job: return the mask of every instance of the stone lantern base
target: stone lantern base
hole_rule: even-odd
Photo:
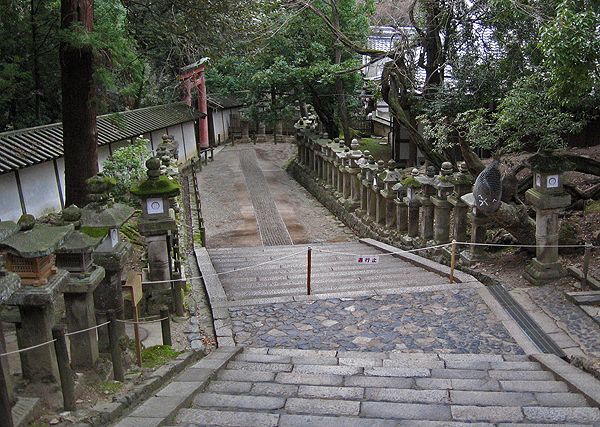
[[[525,267],[524,278],[531,283],[540,286],[549,284],[560,278],[564,277],[565,274],[560,262],[547,263],[543,263],[537,260],[537,258],[533,258],[529,264]]]

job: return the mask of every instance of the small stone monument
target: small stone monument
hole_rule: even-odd
[[[384,226],[386,221],[386,199],[382,196],[381,192],[385,187],[384,183],[384,179],[387,174],[387,171],[385,167],[385,163],[382,159],[377,162],[378,168],[377,172],[374,176],[373,186],[373,190],[375,193],[375,223]]]
[[[534,173],[534,187],[526,191],[526,199],[534,206],[536,213],[536,256],[525,269],[524,277],[533,284],[540,285],[551,283],[564,275],[562,268],[558,260],[558,251],[560,222],[558,216],[559,211],[570,205],[571,197],[563,188],[563,172],[569,169],[570,165],[549,153],[538,153],[530,158],[529,162]]]
[[[123,319],[123,304],[121,280],[123,269],[132,251],[132,245],[126,241],[121,240],[119,231],[122,225],[133,215],[134,211],[132,207],[120,203],[116,203],[110,199],[109,194],[114,182],[100,174],[87,179],[89,204],[81,209],[81,231],[92,236],[102,237],[101,243],[94,251],[92,255],[94,263],[104,268],[105,276],[94,292],[94,304],[97,324],[107,322],[107,310],[114,310],[118,319]],[[99,328],[98,333],[99,341],[98,345],[101,352],[108,349],[108,336],[106,328]],[[125,336],[124,324],[118,321],[117,326],[119,336]]]
[[[240,123],[241,125],[241,137],[239,142],[242,143],[247,143],[251,142],[250,136],[249,133],[249,121],[246,119],[241,119]]]
[[[394,200],[396,207],[396,231],[401,234],[408,231],[408,208],[407,204],[403,200],[406,194],[407,187],[405,187],[401,182],[397,182],[392,188],[393,191],[396,192],[396,197]]]
[[[259,122],[258,125],[258,129],[255,142],[258,143],[265,143],[266,141],[266,127],[264,122]]]
[[[406,188],[406,195],[404,201],[408,208],[408,235],[404,239],[406,244],[412,244],[414,239],[418,237],[419,229],[420,203],[417,191],[421,187],[421,183],[417,179],[419,176],[419,169],[413,168],[409,177],[408,177],[403,180],[403,184]]]
[[[448,201],[448,197],[452,194],[454,187],[452,180],[453,169],[451,162],[443,162],[440,173],[435,182],[436,194],[431,196],[431,201],[434,206],[434,239],[436,244],[449,243],[450,221],[450,213],[453,205]]]
[[[401,178],[400,172],[396,170],[397,165],[394,160],[390,160],[388,163],[382,182],[383,182],[383,187],[380,192],[385,208],[385,224],[387,228],[396,227],[396,220],[397,216],[396,207],[394,200],[396,197],[396,192],[394,189],[395,185],[400,182]]]
[[[470,174],[466,165],[463,161],[458,164],[458,172],[454,174],[451,180],[454,186],[454,192],[448,197],[448,201],[454,206],[454,215],[453,238],[457,241],[461,242],[466,241],[467,235],[467,213],[470,207],[460,198],[464,195],[472,191],[473,178]]]
[[[93,328],[96,324],[93,292],[105,277],[105,269],[92,263],[92,254],[94,250],[100,243],[103,238],[90,236],[80,231],[81,209],[73,205],[61,211],[64,224],[73,224],[75,228],[56,251],[57,263],[58,267],[70,272],[63,289],[68,331],[73,332]],[[73,335],[70,339],[71,365],[77,369],[91,369],[95,367],[99,354],[96,330],[91,330]]]
[[[22,286],[8,298],[7,304],[19,307],[21,331],[17,334],[19,348],[26,348],[52,340],[52,328],[54,324],[54,307],[68,275],[67,271],[58,269],[55,264],[55,252],[73,230],[73,225],[55,227],[44,224],[36,224],[34,216],[24,214],[18,222],[19,231],[7,237],[0,242],[0,250],[6,253],[8,270],[20,276]],[[54,382],[58,380],[58,370],[55,353],[52,346],[46,345],[20,353],[23,376],[31,382],[49,381]]]
[[[5,396],[7,401],[0,401],[0,416],[7,420],[11,415],[11,406],[15,401],[13,385],[7,358],[5,357],[0,357],[0,396]],[[10,297],[20,286],[20,279],[18,275],[7,271],[4,267],[4,257],[0,252],[0,305],[6,302]],[[18,225],[10,221],[0,221],[0,242],[20,230]],[[6,352],[4,335],[2,322],[0,319],[0,353]]]
[[[417,176],[416,179],[421,185],[421,193],[418,197],[421,205],[421,223],[420,236],[423,241],[427,242],[433,238],[434,207],[430,197],[436,193],[435,167],[431,165],[426,167],[426,174]]]
[[[349,157],[348,165],[346,169],[350,183],[350,201],[348,205],[349,210],[354,210],[360,206],[360,180],[358,176],[360,172],[360,162],[363,157],[363,153],[359,148],[359,143],[357,139],[353,139],[351,145],[351,151],[348,157]]]

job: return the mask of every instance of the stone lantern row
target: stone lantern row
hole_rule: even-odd
[[[51,225],[37,222],[32,215],[23,215],[18,222],[0,221],[0,303],[17,307],[19,314],[16,324],[18,347],[24,349],[52,340],[52,330],[55,320],[55,304],[62,293],[64,299],[68,332],[92,329],[70,336],[71,365],[76,369],[90,369],[95,367],[100,352],[108,349],[108,336],[106,328],[93,328],[107,321],[108,310],[113,310],[118,319],[123,319],[123,298],[121,278],[132,249],[131,244],[120,239],[119,229],[135,213],[132,207],[112,201],[107,194],[114,183],[106,177],[98,175],[88,179],[89,204],[82,208],[71,206],[64,209],[60,218]],[[143,214],[140,220],[140,232],[149,239],[150,280],[167,280],[163,286],[170,286],[169,264],[165,261],[168,257],[165,235],[176,229],[172,214],[172,197],[179,193],[179,185],[170,177],[175,172],[169,161],[170,152],[162,151],[161,159],[152,157],[147,163],[149,178],[133,188],[132,192],[141,198]],[[58,369],[55,353],[51,345],[46,345],[20,353],[23,377],[33,382],[58,380]],[[119,321],[117,328],[119,336],[125,336],[124,324]]]
[[[500,196],[472,195],[479,190],[473,187],[474,180],[464,163],[458,164],[458,170],[454,171],[451,163],[444,162],[438,174],[432,166],[428,166],[424,175],[414,168],[406,177],[392,159],[387,165],[382,161],[376,162],[368,151],[361,151],[357,140],[353,140],[349,148],[343,140],[328,138],[325,133],[318,136],[304,130],[297,135],[298,153],[297,163],[335,196],[345,208],[376,228],[381,235],[398,238],[406,245],[417,246],[449,243],[451,239],[461,242],[468,241],[467,231],[469,223],[471,228],[470,239],[472,245],[461,253],[462,263],[471,264],[483,259],[485,242],[488,223],[486,213],[493,205],[496,210],[500,205]],[[562,172],[570,166],[548,153],[538,153],[529,160],[535,177],[533,188],[527,191],[526,198],[536,210],[536,256],[526,269],[525,276],[530,282],[538,284],[548,283],[561,276],[561,267],[558,261],[559,210],[570,204],[570,197],[563,189]],[[484,188],[500,186],[500,170],[493,171],[494,179],[486,182],[487,171],[497,168],[497,162],[492,162],[480,176]]]
[[[424,175],[420,175],[417,169],[413,170],[409,176],[403,177],[403,173],[392,159],[386,164],[382,161],[376,162],[369,152],[359,150],[359,144],[355,138],[348,148],[344,140],[337,139],[330,140],[325,133],[318,138],[304,131],[297,137],[298,153],[298,163],[309,172],[344,205],[347,210],[353,212],[367,222],[376,225],[382,234],[389,235],[394,232],[398,235],[403,235],[404,244],[423,242],[448,243],[451,237],[460,241],[466,239],[468,205],[460,198],[471,190],[473,180],[464,165],[460,165],[458,173],[453,171],[451,163],[445,161],[438,175],[433,167],[428,167]],[[454,209],[456,213],[454,224],[450,225],[451,213]]]

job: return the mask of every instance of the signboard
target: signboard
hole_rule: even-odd
[[[361,264],[375,264],[379,263],[379,256],[375,255],[370,255],[368,256],[357,256],[356,259],[356,263]]]
[[[133,271],[130,271],[127,276],[127,280],[123,286],[124,289],[129,291],[132,297],[132,305],[137,306],[141,300],[143,295],[142,286],[142,277],[141,273],[137,273]]]
[[[162,198],[148,198],[146,202],[147,212],[149,215],[156,214],[160,214],[164,213],[163,200]]]

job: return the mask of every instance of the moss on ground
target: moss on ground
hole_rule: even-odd
[[[585,214],[598,213],[600,213],[600,201],[596,200],[598,201],[591,201],[586,204],[584,211]]]
[[[387,140],[384,138],[376,138],[371,137],[367,138],[363,138],[358,141],[360,145],[359,149],[363,151],[368,150],[375,159],[376,160],[382,160],[386,162],[391,159],[391,148],[389,144],[382,145],[381,142],[385,142]]]
[[[110,380],[95,384],[94,387],[99,393],[106,394],[115,394],[119,392],[122,388],[124,384],[117,381]]]
[[[172,347],[167,345],[157,345],[142,350],[142,363],[143,367],[148,368],[155,368],[162,365],[178,356],[181,352],[172,349]]]

